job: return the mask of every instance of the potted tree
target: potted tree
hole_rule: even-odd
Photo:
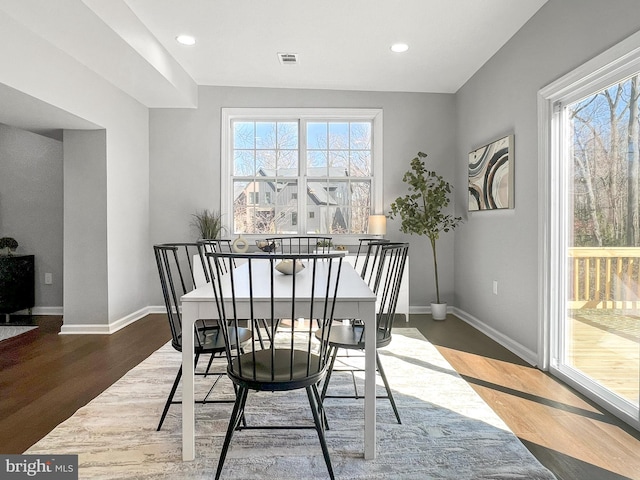
[[[436,301],[431,303],[432,316],[434,320],[445,320],[446,314],[447,302],[441,302],[439,287],[437,256],[437,240],[442,232],[447,232],[454,229],[462,222],[462,218],[444,212],[450,202],[449,196],[453,188],[444,178],[433,171],[427,170],[423,159],[428,156],[424,152],[418,152],[417,157],[411,160],[410,170],[405,173],[403,181],[408,184],[409,193],[396,199],[391,205],[390,218],[401,217],[401,232],[411,234],[426,235],[430,241],[433,258],[436,293]]]

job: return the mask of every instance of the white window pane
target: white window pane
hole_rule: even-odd
[[[254,233],[263,234],[272,234],[276,233],[275,226],[275,206],[268,207],[266,206],[260,206],[255,209],[255,220],[254,224],[255,226]]]
[[[323,151],[312,151],[307,151],[307,176],[313,177],[314,176],[327,176],[328,172],[327,168],[328,166],[328,157],[327,152]]]
[[[349,123],[339,123],[333,122],[329,124],[329,149],[349,149]]]
[[[308,207],[308,213],[307,228],[305,233],[310,234],[326,234],[329,230],[328,226],[329,222],[327,215],[327,207],[311,204]]]
[[[298,150],[281,150],[277,152],[277,164],[278,168],[277,173],[278,176],[285,176],[289,177],[294,176],[298,176],[299,172],[298,165]]]
[[[255,134],[254,130],[255,126],[254,122],[233,122],[233,148],[238,149],[255,149]]]
[[[298,131],[298,122],[278,122],[277,126],[278,140],[277,145],[279,149],[297,149],[299,144]]]
[[[298,185],[297,181],[292,181],[290,182],[278,182],[276,188],[276,205],[281,206],[297,206],[297,200],[295,197],[298,191]]]
[[[370,150],[371,146],[371,122],[354,122],[350,124],[350,148],[353,150]]]
[[[249,207],[244,203],[238,203],[240,202],[234,204],[233,211],[233,234],[250,233],[251,217],[251,207]]]
[[[256,149],[275,149],[277,144],[276,143],[276,122],[256,122]]]
[[[352,181],[350,185],[351,200],[351,204],[353,208],[360,207],[369,209],[371,206],[371,181]]]
[[[343,177],[348,175],[349,167],[349,151],[329,151],[329,177]]]
[[[254,150],[234,150],[234,163],[233,174],[236,176],[251,176],[255,175],[255,167]]]
[[[298,233],[297,226],[292,224],[292,214],[297,212],[297,204],[295,205],[289,205],[276,208],[275,223],[274,227],[275,233],[280,234],[294,234]],[[297,217],[296,219],[295,219],[297,224]]]
[[[346,207],[337,207],[332,210],[332,218],[331,225],[329,233],[334,234],[346,234],[350,233],[350,209]]]
[[[328,141],[327,122],[307,122],[307,147],[313,149],[317,149],[326,150],[328,147]]]
[[[345,181],[330,181],[325,188],[327,191],[328,204],[338,206],[348,206],[350,203],[349,182]]]
[[[350,156],[350,169],[349,169],[351,177],[366,176],[373,176],[372,167],[372,162],[371,155],[370,151],[351,151]]]
[[[371,210],[369,204],[365,207],[356,206],[351,209],[351,216],[350,229],[351,233],[356,234],[367,234],[368,218],[369,214]]]
[[[256,175],[267,176],[275,176],[276,168],[276,152],[272,150],[257,150],[256,153]]]

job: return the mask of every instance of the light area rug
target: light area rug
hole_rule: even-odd
[[[39,327],[35,326],[24,326],[4,325],[0,325],[0,341],[8,340],[9,339],[23,334]]]
[[[404,424],[398,425],[387,399],[379,399],[377,414],[377,459],[363,459],[363,400],[326,399],[325,406],[330,427],[326,435],[336,479],[551,479],[556,478],[539,463],[493,411],[455,371],[431,344],[415,329],[394,329],[393,341],[380,354]],[[32,454],[78,454],[80,479],[213,479],[232,406],[228,404],[196,405],[196,461],[183,462],[181,456],[181,406],[172,406],[160,432],[155,431],[163,406],[180,363],[180,355],[167,344],[129,372],[120,380],[25,452]],[[306,479],[329,478],[315,430],[244,430],[235,433],[222,475],[223,479]],[[310,424],[312,416],[303,390],[299,392],[269,393],[250,393],[245,414],[248,423]],[[333,394],[353,391],[350,374],[335,372],[329,389]],[[224,376],[214,390],[214,395],[232,398],[233,388]],[[197,377],[196,392],[202,398],[210,386],[212,378]],[[385,392],[379,380],[380,394]]]

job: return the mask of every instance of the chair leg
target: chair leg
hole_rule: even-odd
[[[330,429],[329,426],[321,396],[318,390],[318,385],[320,384],[315,384],[313,390],[314,394],[316,398],[316,401],[319,407],[318,409],[321,415],[325,429],[328,430]]]
[[[215,353],[210,354],[210,358],[206,369],[204,377],[206,378],[208,375],[213,361],[215,357]]]
[[[398,410],[389,385],[384,371],[382,366],[378,352],[376,350],[376,361],[379,372],[384,384],[389,399],[393,410],[395,414],[397,421],[400,425],[402,423],[399,414]]]
[[[318,411],[320,405],[315,402],[313,389],[317,389],[316,384],[305,388],[306,389],[317,432],[323,453],[324,459],[331,479],[334,480],[335,478],[330,458],[329,453],[324,434],[324,426],[321,420]],[[317,396],[317,390],[315,394]]]
[[[172,403],[178,385],[181,378],[182,372],[182,365],[181,365],[175,379],[170,393],[164,408],[160,421],[157,428],[157,431],[160,431],[161,427],[168,412],[169,407]],[[195,355],[194,364],[194,371],[199,359],[199,353]]]
[[[163,412],[159,423],[156,431],[160,431],[161,427],[168,412],[168,410],[171,404],[181,378],[182,372],[182,364],[179,370],[174,381],[173,385],[168,398],[165,404]]]
[[[321,400],[324,401],[330,378],[333,370],[337,355],[338,351],[338,347],[329,347],[333,349],[333,353],[331,355],[331,359],[324,382],[321,395]]]
[[[257,334],[259,342],[261,348],[264,349],[264,342],[261,331],[260,330],[260,323],[259,325],[260,320],[256,319],[255,321],[254,319],[255,325],[255,330]],[[266,327],[266,321],[262,320],[265,325]]]
[[[239,389],[229,423],[223,446],[220,455],[217,469],[215,479],[218,480],[220,476],[228,451],[232,437],[239,424],[240,420],[244,417],[244,406],[246,402],[248,392],[247,388],[240,386]]]

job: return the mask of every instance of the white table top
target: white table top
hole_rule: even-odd
[[[339,303],[344,305],[351,302],[376,301],[376,296],[361,278],[351,265],[343,261],[337,295]],[[274,279],[274,290],[273,295],[276,302],[290,302],[292,285],[295,279],[296,285],[296,297],[300,300],[309,300],[311,296],[312,267],[309,265],[294,276],[275,272]],[[271,299],[270,273],[271,263],[265,260],[253,260],[253,271],[254,279],[265,279],[265,281],[259,282],[254,281],[253,290],[254,299],[259,302]],[[249,299],[248,263],[244,263],[236,268],[233,275],[237,299]],[[206,284],[182,296],[182,302],[201,301],[214,301],[212,284]],[[328,263],[321,261],[317,262],[316,298],[323,298],[326,290],[326,270]],[[225,274],[223,278],[222,286],[225,299],[230,298],[231,274]],[[337,307],[336,318],[349,318],[353,314],[343,317],[337,314],[346,308]]]

